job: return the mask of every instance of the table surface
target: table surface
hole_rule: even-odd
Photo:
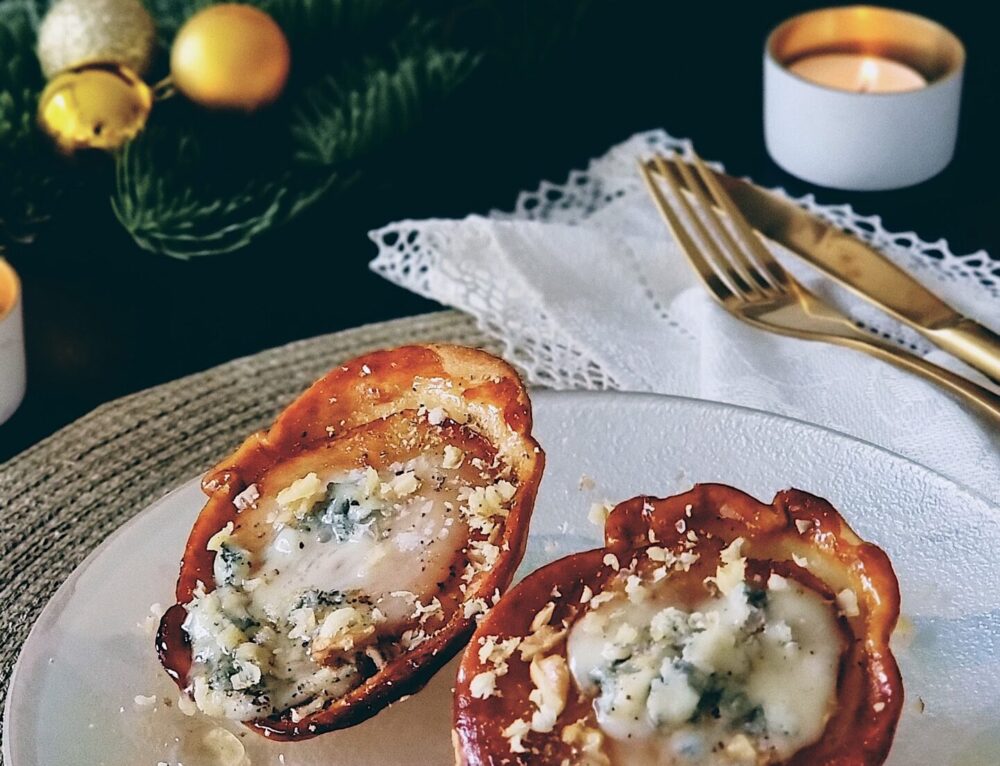
[[[350,196],[326,199],[291,224],[235,254],[182,262],[142,252],[114,225],[106,199],[82,201],[72,220],[60,219],[31,244],[7,254],[23,277],[29,375],[28,395],[20,410],[0,430],[0,461],[5,460],[105,401],[295,339],[438,308],[367,271],[375,250],[365,232],[398,218],[453,217],[512,206],[517,193],[545,178],[557,180],[636,131],[657,127],[694,139],[702,156],[722,160],[730,170],[798,194],[814,191],[821,202],[850,202],[859,212],[880,214],[889,230],[915,230],[925,239],[947,238],[954,252],[1000,252],[1000,191],[992,174],[1000,166],[994,119],[1000,98],[1000,60],[995,47],[995,30],[974,3],[907,2],[907,9],[931,16],[950,27],[965,43],[969,56],[957,153],[952,165],[936,178],[914,188],[886,193],[855,193],[818,189],[782,173],[765,154],[762,131],[761,54],[766,33],[786,16],[827,3],[780,2],[733,4],[595,1],[572,43],[541,70],[517,79],[495,72],[480,78],[418,130],[382,153]],[[511,2],[512,13],[530,13],[531,0]]]

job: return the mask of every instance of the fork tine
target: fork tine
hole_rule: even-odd
[[[704,213],[707,220],[721,248],[713,244],[711,248],[714,254],[722,258],[724,263],[738,274],[747,286],[747,292],[761,294],[772,287],[770,283],[748,259],[743,248],[734,241],[727,228],[715,210],[712,202],[706,195],[705,187],[696,180],[688,163],[678,159],[671,162],[672,166],[676,167],[683,180],[686,187]],[[704,236],[710,236],[703,226]]]
[[[663,179],[679,203],[703,245],[700,254],[735,293],[742,295],[752,294],[755,288],[734,268],[705,227],[700,217],[695,211],[686,195],[684,195],[673,173],[668,169],[680,163],[670,162],[658,154],[656,158],[657,167]]]
[[[718,182],[714,174],[692,149],[691,156],[702,180],[719,206],[724,210],[732,222],[740,238],[763,273],[767,275],[773,287],[780,290],[788,289],[789,282],[786,272],[755,233],[729,195]]]
[[[659,186],[647,164],[641,160],[638,164],[645,182],[658,208],[691,265],[709,291],[719,302],[724,304],[735,297],[734,291],[705,260],[696,244],[681,222],[677,214]],[[653,159],[659,175],[667,180],[668,186],[673,179],[661,155],[655,155]]]

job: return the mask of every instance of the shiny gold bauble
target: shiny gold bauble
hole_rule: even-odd
[[[286,36],[270,15],[256,8],[240,4],[223,4],[208,7],[192,16],[178,32],[171,50],[171,72],[174,84],[180,92],[200,105],[213,108],[239,110],[249,112],[271,103],[279,97],[286,83],[290,66],[290,51]]]
[[[125,66],[103,65],[64,72],[51,80],[40,97],[38,115],[39,124],[55,141],[61,150],[68,153],[81,148],[116,149],[139,133],[146,124],[153,100],[150,88],[133,72]]]
[[[61,72],[95,63],[111,63],[124,65],[141,76],[148,70],[155,46],[155,26],[151,16],[139,0],[58,0],[47,12],[38,30],[37,52],[44,74],[50,78]]]

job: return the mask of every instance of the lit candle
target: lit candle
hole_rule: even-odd
[[[846,6],[810,11],[786,20],[770,33],[764,50],[764,133],[767,150],[776,163],[791,174],[817,185],[850,190],[887,190],[916,184],[938,174],[952,159],[957,132],[965,53],[961,40],[938,23],[910,13],[871,6]]]
[[[801,59],[788,66],[791,72],[818,84],[846,91],[869,93],[883,93],[902,92],[920,89],[927,85],[927,80],[913,68],[893,60],[873,55],[842,53],[831,53],[809,56]]]

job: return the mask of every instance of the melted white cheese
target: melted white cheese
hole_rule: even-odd
[[[413,647],[432,632],[433,621],[444,617],[440,601],[433,596],[468,543],[469,519],[477,516],[461,499],[471,492],[456,470],[443,470],[441,458],[420,457],[379,476],[372,468],[324,475],[306,474],[273,496],[260,499],[261,516],[270,523],[265,545],[252,552],[240,546],[228,527],[213,538],[216,588],[210,592],[200,591],[189,605],[184,627],[191,640],[194,662],[190,676],[194,700],[205,713],[243,720],[265,716],[292,708],[293,720],[319,708],[324,700],[341,696],[362,681],[358,657],[382,657],[379,636]]]
[[[634,582],[591,610],[571,629],[567,652],[572,676],[582,692],[593,695],[598,724],[607,738],[606,748],[614,763],[649,763],[724,766],[780,762],[820,738],[834,704],[841,647],[835,611],[820,595],[794,581],[772,577],[765,591],[750,592],[743,581],[743,559],[733,558],[721,567],[716,582],[726,587],[689,612],[667,604],[652,583],[643,583],[644,596],[636,599]]]
[[[293,594],[302,590],[345,591],[360,590],[369,595],[385,619],[387,631],[414,615],[415,594],[433,591],[435,584],[448,578],[448,570],[458,552],[466,544],[467,526],[458,511],[457,492],[452,486],[434,490],[434,468],[426,458],[410,463],[400,476],[412,476],[420,484],[402,497],[396,497],[391,488],[392,482],[380,482],[387,487],[388,503],[363,497],[360,485],[365,477],[356,477],[358,492],[344,492],[344,501],[356,500],[363,511],[352,533],[343,541],[331,540],[325,528],[303,529],[289,526],[281,530],[266,549],[256,575],[264,580],[254,591],[254,600],[271,615],[279,615]]]

